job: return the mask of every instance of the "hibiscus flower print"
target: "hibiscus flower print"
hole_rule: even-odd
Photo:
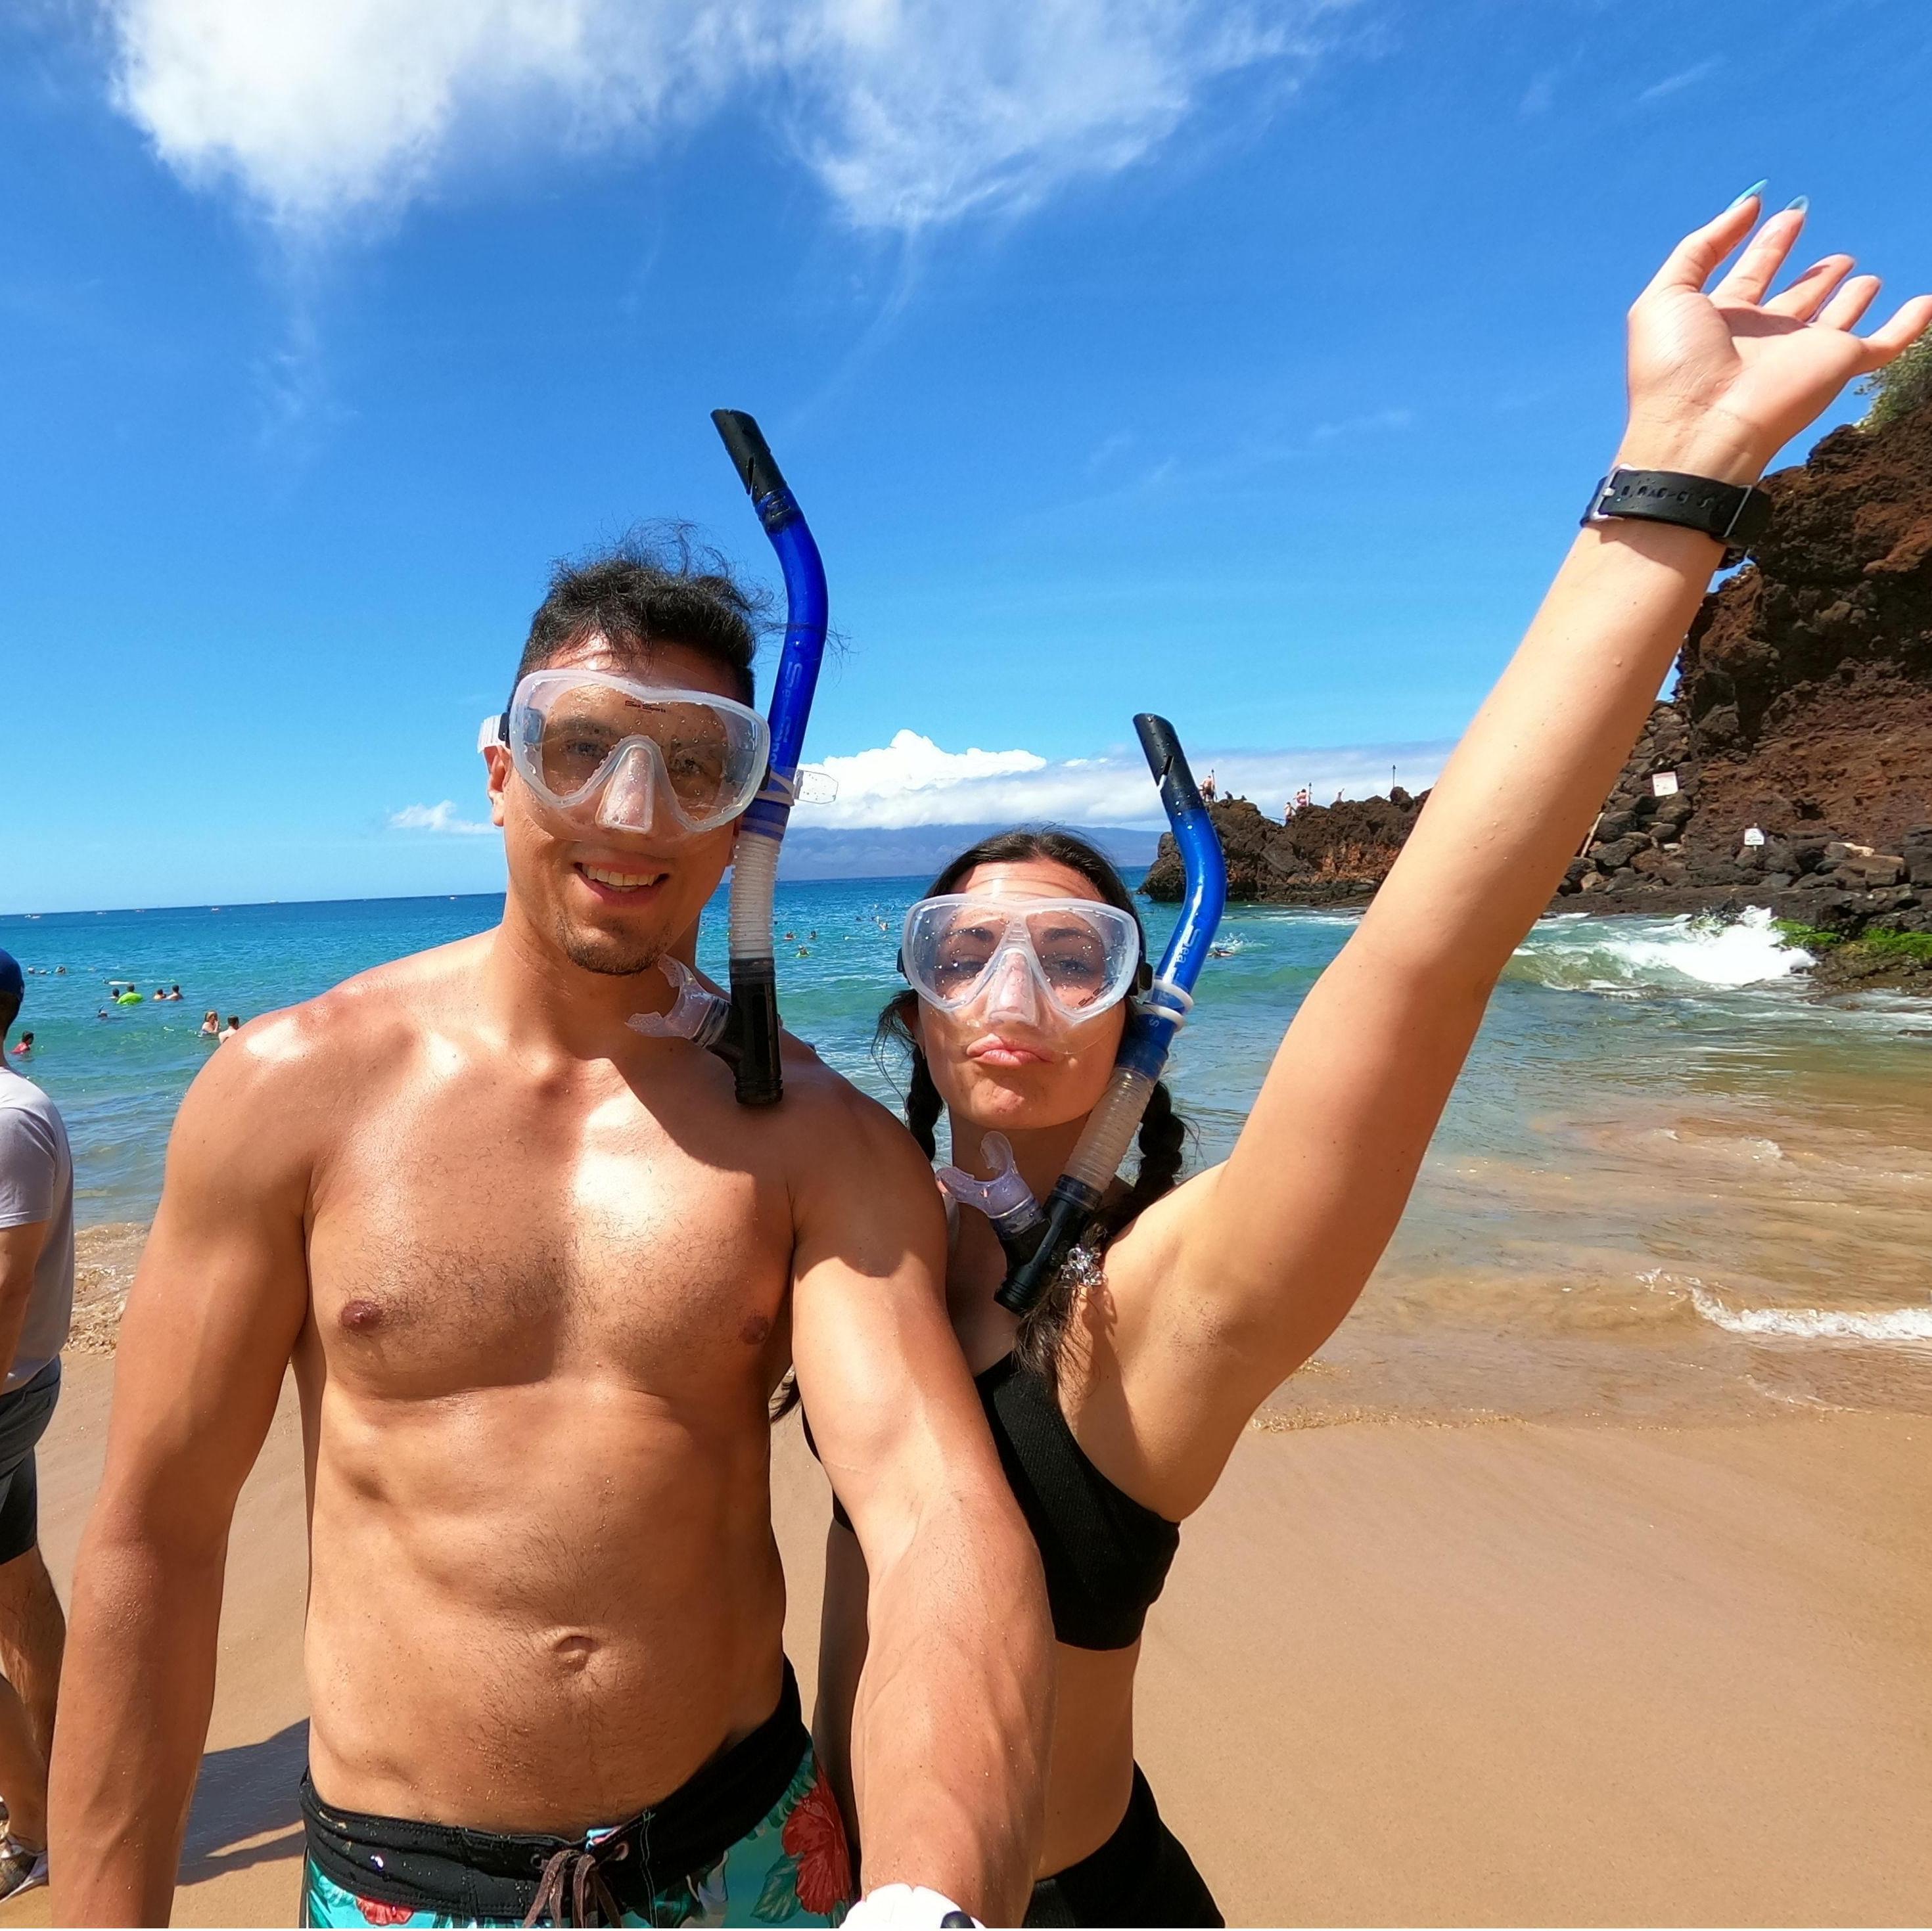
[[[356,1907],[364,1919],[370,1924],[394,1926],[407,1924],[416,1914],[410,1906],[394,1905],[358,1896],[355,1900]]]
[[[816,1915],[829,1915],[850,1901],[852,1877],[848,1847],[842,1815],[821,1771],[814,1764],[811,1785],[786,1818],[782,1833],[784,1850],[796,1861],[796,1897],[805,1910]]]

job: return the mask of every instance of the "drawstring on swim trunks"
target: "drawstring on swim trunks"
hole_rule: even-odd
[[[552,1923],[572,1927],[616,1926],[621,1923],[621,1909],[602,1876],[602,1863],[620,1861],[630,1853],[627,1840],[608,1839],[586,1847],[566,1844],[552,1854],[544,1865],[538,1890],[523,1926],[537,1927],[548,1912]],[[566,1884],[569,1887],[566,1915]]]

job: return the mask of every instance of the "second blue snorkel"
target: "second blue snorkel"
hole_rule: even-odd
[[[1011,1312],[1024,1315],[1038,1302],[1105,1202],[1191,1006],[1193,988],[1209,954],[1226,901],[1226,870],[1220,841],[1172,724],[1159,716],[1142,713],[1133,720],[1183,862],[1185,881],[1182,910],[1148,990],[1134,1003],[1109,1081],[1042,1208],[1011,1165],[1010,1148],[1001,1144],[1004,1171],[988,1183],[949,1168],[940,1177],[955,1197],[987,1212],[1007,1257],[1008,1272],[995,1299]]]
[[[712,418],[782,565],[787,600],[786,631],[768,713],[770,745],[766,782],[740,821],[728,919],[730,1003],[728,1021],[704,1043],[733,1066],[736,1100],[747,1106],[771,1106],[783,1095],[773,941],[773,904],[779,852],[797,790],[798,766],[826,637],[829,595],[817,544],[754,418],[742,411],[712,411]]]

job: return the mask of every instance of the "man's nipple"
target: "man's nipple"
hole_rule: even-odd
[[[377,1303],[360,1297],[350,1300],[340,1309],[339,1318],[342,1327],[352,1333],[368,1333],[377,1328],[382,1322],[383,1310]]]

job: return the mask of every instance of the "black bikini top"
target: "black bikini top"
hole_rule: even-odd
[[[1178,1546],[1180,1528],[1127,1496],[1097,1469],[1075,1438],[1052,1387],[1010,1354],[974,1378],[1001,1462],[1041,1555],[1055,1636],[1068,1646],[1099,1651],[1129,1648],[1139,1639],[1148,1609],[1159,1597]],[[850,1519],[834,1497],[833,1516],[849,1530]]]

